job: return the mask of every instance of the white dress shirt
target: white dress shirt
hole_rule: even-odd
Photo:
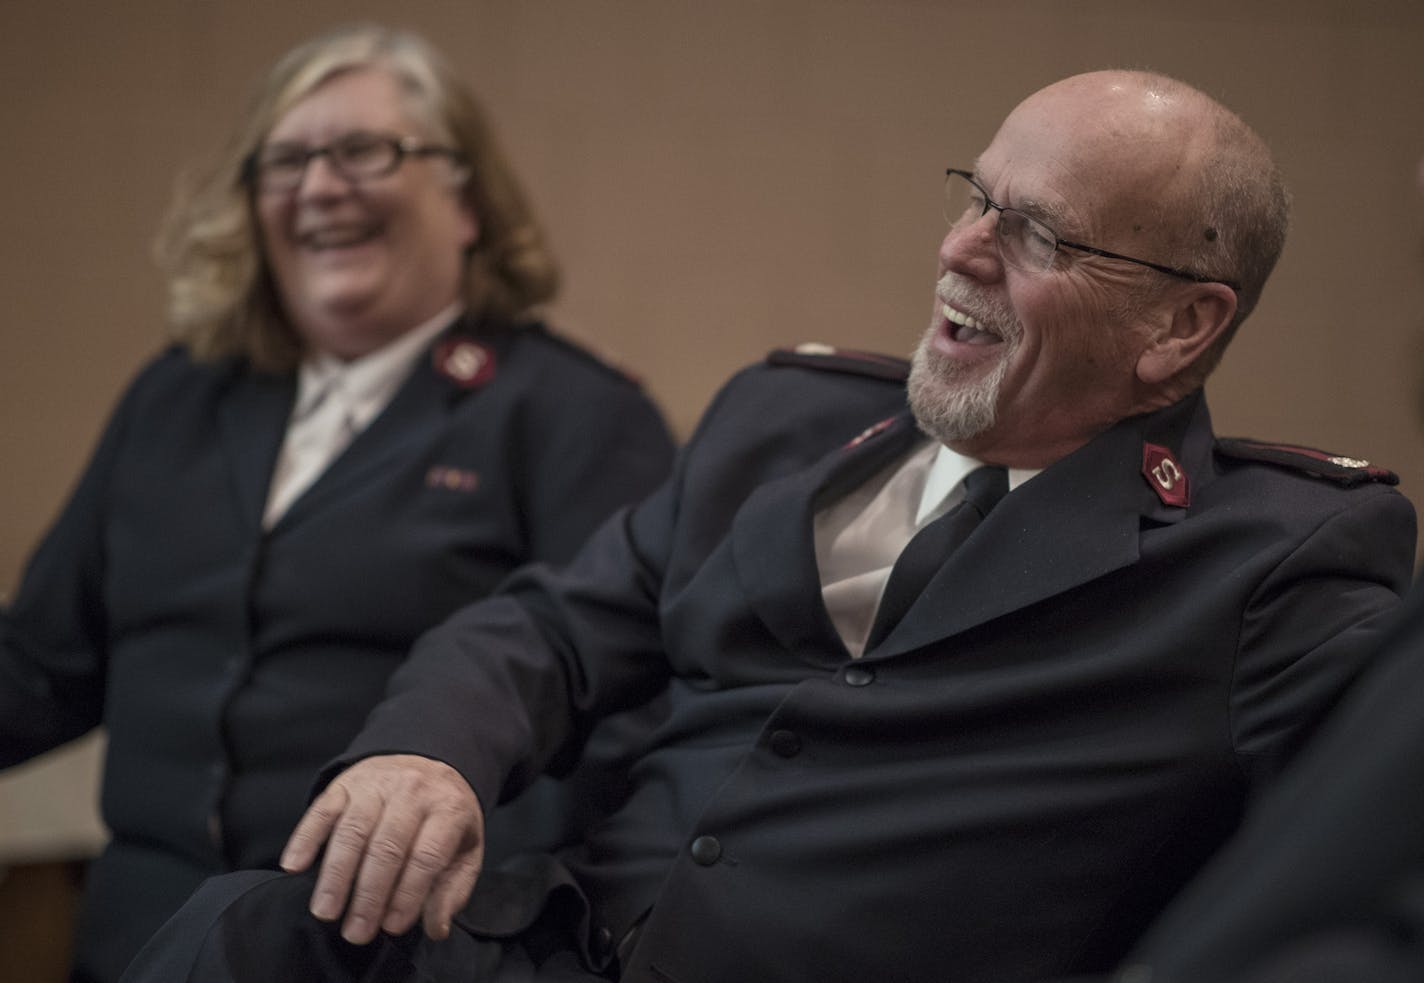
[[[964,499],[963,478],[983,464],[926,438],[904,457],[814,517],[815,548],[825,607],[837,631],[853,658],[862,656],[879,604],[897,557],[915,533]],[[1037,470],[1009,469],[1008,476],[1010,490],[1037,474]]]
[[[462,307],[457,301],[426,322],[379,349],[357,359],[344,361],[322,351],[305,357],[299,369],[296,399],[272,478],[263,519],[264,528],[270,529],[296,500],[367,425],[384,410],[433,339],[460,314]]]

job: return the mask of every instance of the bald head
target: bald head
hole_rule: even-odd
[[[1288,199],[1276,165],[1266,144],[1240,117],[1201,91],[1170,77],[1142,71],[1108,70],[1072,76],[1036,92],[1012,112],[1004,127],[1032,127],[1041,136],[1051,136],[1064,168],[1076,174],[1095,204],[1110,238],[1122,251],[1239,284],[1237,313],[1204,367],[1212,368],[1237,326],[1252,311],[1283,247],[1288,221]]]
[[[940,246],[936,305],[911,370],[909,398],[922,428],[955,449],[984,461],[1016,467],[1045,467],[1122,419],[1173,404],[1201,386],[1238,324],[1254,304],[1283,244],[1287,205],[1275,167],[1262,141],[1238,117],[1193,87],[1150,72],[1110,71],[1073,76],[1036,92],[1013,110],[977,161],[973,174],[949,172],[956,217]]]

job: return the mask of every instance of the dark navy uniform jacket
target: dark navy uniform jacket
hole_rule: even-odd
[[[263,506],[295,393],[295,376],[256,375],[239,363],[197,364],[175,349],[148,366],[124,396],[73,498],[39,548],[4,619],[0,664],[0,765],[21,761],[103,724],[109,732],[101,808],[113,841],[90,871],[79,940],[81,969],[115,980],[128,959],[204,877],[227,869],[273,865],[307,798],[315,771],[348,744],[417,636],[453,610],[489,592],[520,563],[566,560],[609,512],[649,491],[667,472],[673,452],[660,416],[636,385],[541,327],[458,324],[437,341],[389,405],[270,530],[261,530]],[[522,821],[507,827],[538,840]]]
[[[849,659],[822,604],[812,534],[814,512],[906,453],[915,438],[899,379],[790,365],[760,365],[740,374],[719,394],[661,490],[607,522],[564,571],[524,570],[495,598],[462,611],[419,642],[345,759],[402,749],[452,762],[486,805],[527,782],[595,717],[669,685],[670,714],[632,770],[632,795],[566,864],[587,899],[588,958],[597,962],[643,918],[623,979],[682,983],[922,980],[997,983],[1111,968],[1163,904],[1232,828],[1254,787],[1271,777],[1358,671],[1411,574],[1416,520],[1407,499],[1359,471],[1343,483],[1219,452],[1202,395],[1119,424],[1009,493],[947,562],[897,627],[861,660]],[[510,913],[499,904],[482,905],[479,885],[462,926],[497,932]]]
[[[1415,983],[1424,978],[1424,590],[1416,586],[1380,653],[1280,783],[1250,813],[1246,825],[1141,942],[1120,979],[1156,983]]]

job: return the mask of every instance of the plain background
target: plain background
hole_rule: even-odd
[[[57,0],[0,2],[0,312],[0,595],[14,589],[24,558],[65,499],[122,385],[164,343],[163,285],[151,260],[151,243],[179,168],[201,165],[221,144],[265,67],[294,43],[338,23],[369,18],[415,29],[435,40],[482,95],[568,275],[551,320],[640,376],[684,436],[719,382],[772,348],[809,340],[907,354],[929,320],[943,168],[970,165],[1006,113],[1026,94],[1066,74],[1103,67],[1151,67],[1196,83],[1242,114],[1273,145],[1296,199],[1294,230],[1271,286],[1208,388],[1219,432],[1319,446],[1393,467],[1417,503],[1424,489],[1419,410],[1424,361],[1424,209],[1415,183],[1424,135],[1424,6],[1417,0],[939,0],[402,0],[134,0],[121,4]],[[0,783],[0,840],[31,826],[47,833],[26,850],[72,849],[92,837],[90,751],[77,767],[46,768]]]

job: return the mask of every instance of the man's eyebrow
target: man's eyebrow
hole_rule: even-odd
[[[1046,202],[1040,199],[1028,198],[1011,206],[1052,229],[1055,234],[1061,234],[1061,229],[1071,223],[1066,211],[1060,204],[1052,202]]]
[[[979,168],[979,162],[976,158],[972,172],[974,180],[1002,205],[1011,208],[1047,225],[1057,235],[1062,236],[1061,228],[1071,225],[1071,220],[1066,210],[1061,204],[1033,198],[1010,202],[1000,201],[990,189],[990,183],[984,177]]]

